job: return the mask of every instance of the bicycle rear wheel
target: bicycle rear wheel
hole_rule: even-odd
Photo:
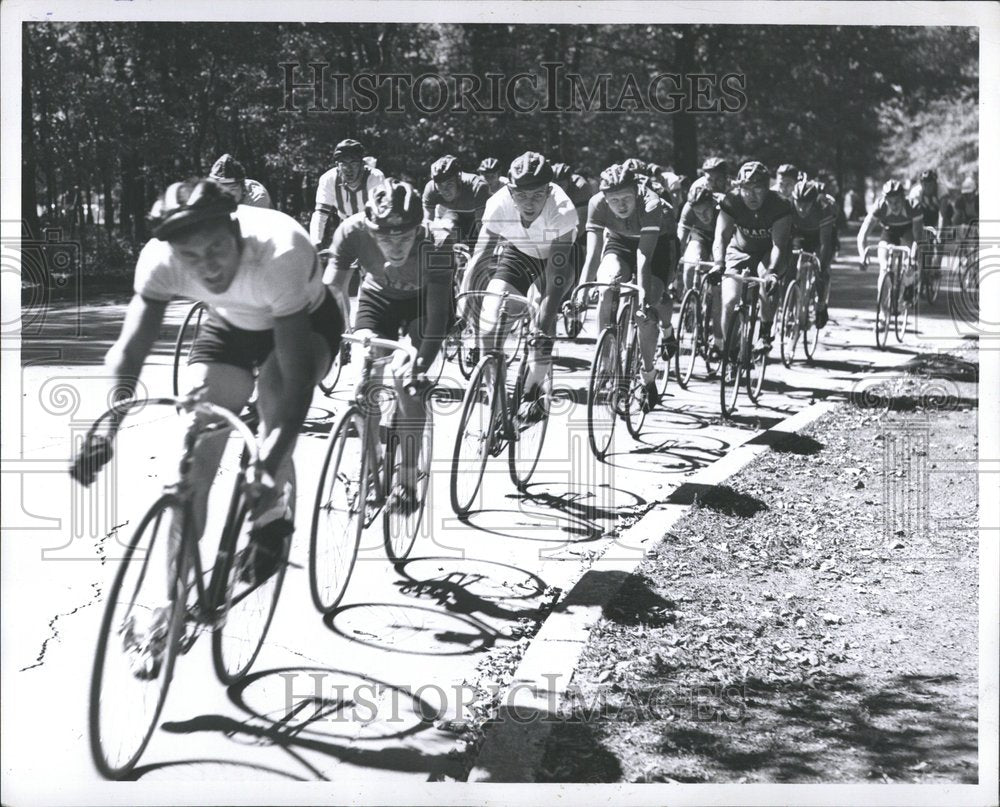
[[[481,485],[486,463],[493,445],[498,411],[498,359],[492,354],[483,357],[470,379],[469,385],[466,390],[453,453],[450,484],[450,497],[453,510],[459,516],[465,516],[472,507]]]
[[[321,471],[312,518],[309,559],[310,590],[314,605],[324,615],[334,610],[344,595],[355,563],[366,514],[369,477],[366,452],[364,446],[365,425],[361,413],[352,405],[341,416],[328,439],[328,447]]]
[[[617,402],[619,382],[619,352],[615,332],[610,328],[606,328],[602,333],[598,341],[591,367],[588,394],[587,416],[589,442],[594,455],[601,460],[605,457],[610,446],[614,429],[618,406]]]
[[[165,582],[169,561],[169,535],[174,519],[184,519],[183,507],[173,495],[164,495],[152,505],[140,522],[125,552],[109,592],[98,638],[89,694],[89,737],[92,757],[99,772],[108,779],[123,779],[132,770],[148,743],[162,709],[172,676],[185,610],[185,586],[180,578],[175,579],[171,592]],[[147,680],[134,676],[122,639],[138,624],[151,625],[153,608],[169,607],[164,649],[157,674]]]
[[[624,418],[627,430],[633,438],[639,439],[646,414],[646,407],[648,395],[642,377],[642,365],[639,339],[637,334],[633,334],[628,347],[622,382],[620,386],[624,396]]]
[[[740,308],[736,308],[731,316],[726,333],[719,373],[720,379],[720,402],[722,417],[729,417],[735,409],[740,387],[745,373],[745,358],[743,344],[743,334],[746,322],[746,316]]]
[[[420,432],[416,469],[416,497],[417,507],[414,512],[405,514],[385,509],[383,516],[383,535],[386,552],[391,561],[403,560],[408,556],[416,539],[425,507],[430,480],[433,445],[433,419],[429,413]],[[396,427],[389,434],[386,463],[386,489],[391,490],[392,484],[400,482],[403,454],[403,437]]]
[[[474,371],[479,361],[480,354],[478,330],[473,323],[465,323],[458,338],[457,355],[459,368],[463,377],[468,380]]]
[[[241,579],[241,564],[236,562],[249,552],[250,526],[247,521],[248,509],[241,493],[242,480],[238,480],[234,491],[235,517],[227,527],[226,534],[220,543],[217,564],[219,575],[218,580],[225,585],[215,598],[219,609],[216,626],[212,635],[212,653],[215,670],[220,682],[228,686],[243,679],[260,652],[276,608],[286,571],[292,535],[284,537],[274,573],[261,582],[249,582]],[[294,468],[283,495],[289,512],[284,516],[294,523],[295,493]]]
[[[512,417],[514,432],[508,448],[508,467],[511,480],[519,490],[523,490],[530,480],[537,467],[547,430],[552,398],[552,366],[550,362],[538,393],[537,406],[539,408],[526,423],[519,422],[516,415]],[[520,366],[514,392],[514,406],[521,406],[524,400],[526,382],[528,373],[528,361],[523,361]]]
[[[892,311],[894,294],[894,286],[891,275],[887,272],[879,279],[877,299],[875,327],[876,347],[883,350],[886,346],[891,320],[895,319]]]
[[[182,388],[182,372],[181,368],[189,356],[195,339],[198,334],[207,306],[202,302],[196,302],[191,306],[186,315],[179,330],[175,343],[173,362],[172,383],[173,395],[178,396],[189,391]]]
[[[685,293],[681,306],[678,320],[677,335],[678,346],[674,357],[677,380],[682,389],[686,389],[692,376],[701,338],[699,331],[699,317],[700,299],[697,291],[692,289]]]
[[[331,366],[325,377],[319,383],[320,390],[327,396],[331,395],[339,380],[342,370],[343,365],[342,358],[342,349],[338,349],[333,357]]]
[[[794,358],[794,352],[800,336],[800,295],[798,281],[793,279],[787,287],[781,311],[780,330],[780,354],[782,363],[786,368],[790,367]]]
[[[703,289],[704,298],[699,313],[699,334],[698,351],[701,355],[706,369],[706,374],[709,379],[714,377],[718,368],[716,367],[717,356],[713,356],[713,352],[709,342],[714,329],[714,314],[712,295],[712,288]]]
[[[908,323],[911,306],[915,303],[917,290],[914,284],[911,291],[912,302],[905,299],[905,291],[901,281],[899,285],[894,286],[894,295],[896,299],[897,312],[894,323],[894,330],[897,341],[901,343],[903,341]]]

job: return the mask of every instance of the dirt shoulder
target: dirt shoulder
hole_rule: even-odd
[[[578,665],[571,694],[547,743],[538,782],[977,782],[978,609],[976,431],[977,410],[965,400],[932,400],[932,408],[911,405],[901,412],[846,404],[704,496],[661,542],[606,608]]]

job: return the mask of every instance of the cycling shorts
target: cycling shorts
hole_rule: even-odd
[[[625,237],[609,231],[606,235],[605,245],[602,256],[610,254],[616,255],[629,272],[630,278],[635,276],[639,240]],[[664,234],[657,239],[651,261],[652,276],[661,280],[666,285],[670,285],[675,267],[671,260],[672,246],[676,238],[675,234]]]
[[[359,295],[354,327],[355,331],[371,330],[380,338],[398,340],[401,327],[414,322],[425,313],[425,295],[418,294],[402,299],[393,299],[374,289],[363,287]]]
[[[493,278],[502,280],[513,286],[519,294],[526,295],[530,287],[537,283],[543,288],[546,260],[527,255],[510,244],[505,244],[497,262]]]
[[[885,227],[884,225],[879,239],[891,245],[898,246],[902,245],[902,239],[906,237],[908,241],[912,236],[912,224],[908,224],[898,227]]]
[[[765,251],[754,253],[746,253],[738,249],[731,243],[727,249],[725,261],[727,271],[736,273],[757,272],[758,265],[763,264],[766,268],[769,264],[771,251],[770,247]]]
[[[209,309],[198,331],[187,364],[206,363],[216,363],[232,365],[250,371],[261,366],[274,350],[274,330],[253,331],[235,327]],[[328,289],[324,300],[318,309],[309,315],[312,331],[322,336],[329,346],[331,359],[338,351],[344,326],[340,308]]]
[[[810,252],[818,256],[820,248],[820,230],[814,231],[804,231],[795,233],[795,237],[800,243],[802,251]]]

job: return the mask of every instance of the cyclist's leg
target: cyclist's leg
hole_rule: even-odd
[[[742,292],[743,282],[737,278],[723,277],[720,283],[720,303],[717,309],[721,311],[721,331],[717,333],[718,343],[721,348],[734,309],[740,299]],[[731,244],[726,253],[726,272],[742,274],[756,266],[760,260],[758,256],[743,253]]]
[[[603,283],[622,282],[631,282],[633,275],[632,267],[619,253],[606,250],[599,265],[596,278],[597,282]],[[600,332],[612,324],[619,312],[612,310],[612,296],[607,288],[600,290],[598,306],[598,331]]]
[[[495,272],[485,285],[485,290],[492,295],[484,298],[479,317],[479,332],[484,350],[500,349],[507,334],[499,333],[501,299],[498,295],[505,293],[526,296],[530,288],[541,275],[543,270],[540,260],[526,255],[510,245],[506,245],[497,263]],[[507,310],[511,317],[510,322],[516,323],[519,316],[523,313],[515,303],[508,302]]]
[[[913,265],[911,260],[902,260],[901,284],[902,292],[909,301],[912,302],[916,292],[916,286],[918,275]],[[899,239],[900,245],[909,248],[912,256],[914,243],[912,236],[912,232],[905,232]],[[920,256],[919,250],[916,256]]]
[[[760,323],[759,334],[769,344],[773,334],[773,324],[778,305],[778,295],[776,291],[768,293],[762,283],[758,289],[760,311],[759,315]],[[785,280],[790,267],[790,271],[794,272],[796,267],[791,267],[791,260],[786,260],[783,266],[776,267],[776,272],[780,281],[777,287],[779,290],[786,287]],[[764,258],[757,263],[757,276],[763,278],[768,274],[767,258]]]

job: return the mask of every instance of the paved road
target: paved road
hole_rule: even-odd
[[[438,717],[461,718],[479,662],[522,644],[521,630],[581,575],[588,562],[602,553],[642,553],[619,528],[680,485],[689,474],[818,399],[840,399],[923,350],[952,347],[975,335],[965,300],[949,285],[932,311],[923,312],[903,344],[875,352],[872,335],[875,272],[860,273],[856,264],[836,264],[830,321],[814,366],[770,364],[760,407],[741,398],[737,415],[731,422],[720,421],[717,384],[696,379],[686,392],[673,385],[664,407],[649,416],[640,442],[620,428],[607,463],[593,461],[586,444],[585,389],[595,334],[591,323],[576,342],[558,341],[556,383],[561,392],[538,472],[525,497],[515,493],[502,458],[491,460],[479,509],[459,523],[448,506],[448,471],[461,388],[457,374],[447,369],[442,384],[449,393],[436,418],[434,470],[424,527],[409,561],[395,569],[385,561],[379,529],[364,538],[359,564],[341,609],[324,621],[311,606],[305,567],[310,509],[326,434],[349,393],[345,382],[330,399],[317,394],[295,458],[299,476],[298,529],[282,600],[251,683],[228,691],[213,679],[207,638],[181,659],[163,715],[138,773],[143,781],[331,780],[388,786],[461,776],[464,767],[455,735]],[[86,741],[86,696],[102,592],[124,538],[160,485],[174,441],[162,423],[148,421],[121,438],[116,478],[83,495],[63,474],[71,435],[78,434],[101,401],[100,360],[119,328],[124,300],[107,297],[84,306],[54,305],[43,322],[26,316],[23,353],[19,392],[5,389],[5,458],[22,457],[4,473],[4,768],[44,791],[93,787],[99,780],[89,760]],[[162,340],[143,379],[151,392],[169,393],[169,345]],[[315,718],[317,701],[347,691],[357,698],[355,705]],[[168,313],[174,327],[185,310],[178,303]]]

